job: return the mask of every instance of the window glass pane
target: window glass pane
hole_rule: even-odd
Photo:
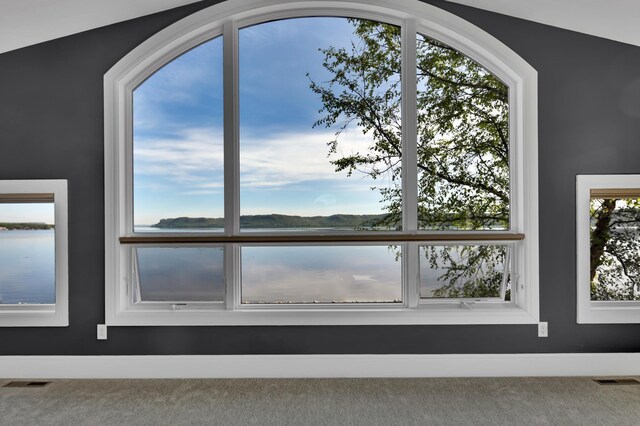
[[[640,198],[632,198],[599,198],[591,199],[590,206],[590,262],[591,300],[598,301],[609,301],[640,300]]]
[[[55,304],[55,254],[54,203],[0,203],[0,304]]]
[[[133,92],[133,135],[134,229],[139,232],[165,231],[206,228],[210,231],[222,229],[222,220],[213,221],[200,220],[196,218],[222,218],[224,209],[223,190],[223,92],[222,37],[217,37],[183,54],[154,73]]]
[[[434,245],[434,246],[420,246],[420,297],[425,298],[499,298],[503,300],[511,300],[509,268],[505,269],[505,265],[510,265],[510,246],[500,245]]]
[[[508,229],[510,207],[509,160],[509,120],[508,87],[483,67],[454,49],[420,34],[417,39],[418,117],[418,209],[419,229],[473,230],[478,229]]]
[[[138,301],[223,301],[225,289],[223,266],[224,262],[224,252],[222,247],[145,247],[136,249],[138,276]]]
[[[240,87],[240,220],[242,230],[271,229],[395,229],[401,223],[400,140],[400,27],[359,19],[316,17],[274,21],[241,29],[239,33]]]
[[[378,246],[310,246],[266,247],[242,247],[242,303],[248,304],[263,303],[283,304],[292,303],[352,303],[361,302],[384,303],[400,303],[402,298],[401,279],[401,264],[398,247]]]

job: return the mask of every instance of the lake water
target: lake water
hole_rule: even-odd
[[[242,248],[241,255],[242,303],[297,303],[398,302],[402,298],[401,275],[401,262],[397,260],[395,251],[385,246],[247,246]],[[143,301],[211,301],[224,300],[223,247],[202,246],[198,247],[137,247],[136,254],[139,275],[139,298]]]
[[[242,248],[242,303],[319,303],[379,302],[383,303],[398,302],[402,301],[401,262],[396,257],[396,251],[388,246],[280,246],[276,247],[253,246]]]
[[[0,303],[7,304],[17,304],[21,303],[34,304],[55,304],[55,247],[54,230],[13,230],[11,231],[0,231]]]
[[[337,245],[307,246],[303,245],[253,246],[241,247],[241,300],[243,304],[334,303],[396,303],[402,301],[402,278],[399,248],[386,245]],[[222,247],[140,247],[136,250],[140,282],[140,293],[142,301],[222,301],[225,293],[223,266],[224,257]],[[425,247],[421,247],[420,278],[420,294],[422,298],[451,297],[448,293],[440,294],[436,291],[448,283],[442,280],[450,264],[445,265],[442,255],[442,247],[436,246],[428,257]],[[501,277],[504,270],[502,263],[490,257],[478,267],[474,268],[473,279],[481,279],[497,273]],[[449,253],[458,268],[467,268],[467,259],[478,254],[474,247],[469,253],[461,246],[450,246]],[[489,246],[496,257],[500,251],[505,255],[506,246]],[[485,296],[499,297],[502,290],[498,287],[489,295],[485,289]],[[466,276],[456,282],[457,289],[469,281],[470,277]]]
[[[401,262],[396,257],[396,251],[386,246],[244,246],[241,252],[242,303],[356,303],[376,302],[389,303],[400,302],[402,298]],[[215,249],[211,248],[141,248],[137,250],[140,279],[140,291],[142,300],[155,301],[203,301],[220,300],[224,295],[224,283],[222,277],[222,255]],[[331,228],[256,228],[242,230],[246,232],[324,232],[352,230],[352,228],[339,229]],[[223,232],[220,228],[163,229],[146,226],[136,226],[136,232],[154,233],[163,232]],[[144,279],[153,276],[157,279]]]
[[[402,300],[401,281],[401,262],[396,257],[396,251],[386,245],[374,246],[247,246],[242,248],[242,303],[393,302]],[[141,301],[209,301],[222,300],[224,296],[223,252],[221,247],[149,247],[137,249]],[[55,273],[54,230],[0,231],[0,303],[9,304],[25,303],[34,304],[55,303]],[[444,284],[439,278],[445,271],[441,265],[435,268],[427,262],[422,252],[420,288],[422,297],[433,297],[433,291]]]
[[[140,247],[136,249],[136,257],[139,274],[139,301],[208,301],[222,301],[225,293],[224,274],[224,255],[222,247]]]

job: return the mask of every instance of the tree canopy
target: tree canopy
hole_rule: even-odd
[[[509,120],[508,87],[479,64],[449,46],[427,37],[419,36],[417,40],[417,115],[418,225],[420,229],[457,230],[509,229]],[[341,134],[350,127],[356,126],[372,137],[368,151],[346,154],[332,161],[337,172],[364,173],[375,179],[383,175],[389,176],[390,185],[380,185],[372,189],[379,191],[387,214],[380,222],[391,227],[402,221],[402,204],[401,32],[399,27],[367,20],[351,19],[357,39],[349,48],[328,47],[321,49],[324,55],[323,65],[332,77],[326,82],[311,81],[310,87],[322,100],[322,116],[314,125],[335,129],[335,137],[328,142],[329,154],[338,154]],[[498,266],[504,264],[506,251],[503,246],[460,246],[424,251],[432,266],[445,265],[446,272],[439,279],[444,285],[434,293],[433,297],[476,297],[499,296],[503,274]]]
[[[640,300],[640,263],[638,262],[640,254],[640,199],[611,199],[591,199],[590,261],[591,300]]]

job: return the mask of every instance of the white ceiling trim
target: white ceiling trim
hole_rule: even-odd
[[[640,1],[636,0],[448,0],[448,1],[503,14],[553,26],[640,46]]]
[[[108,25],[196,2],[198,0],[0,0],[0,53]]]

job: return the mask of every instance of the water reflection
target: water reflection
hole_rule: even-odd
[[[145,247],[136,249],[139,275],[139,292],[141,301],[219,301],[223,300],[225,289],[223,267],[223,247]]]
[[[242,247],[242,303],[303,303],[400,302],[402,298],[401,273],[401,262],[396,257],[396,252],[387,246],[289,246],[285,247]]]
[[[509,247],[505,245],[450,245],[446,246],[420,246],[420,297],[425,298],[497,298],[508,299],[507,291],[509,287],[509,270],[505,271],[504,265],[509,263]]]

